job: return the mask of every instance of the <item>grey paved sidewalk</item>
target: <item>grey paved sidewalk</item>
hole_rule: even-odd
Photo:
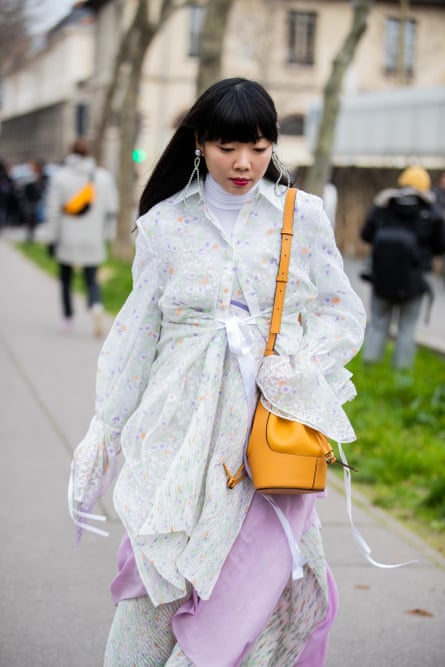
[[[109,522],[112,535],[107,540],[90,534],[78,549],[75,545],[73,527],[67,512],[67,484],[72,450],[86,430],[93,409],[95,365],[101,343],[92,337],[83,302],[77,299],[78,315],[75,334],[68,336],[59,335],[58,289],[55,281],[36,268],[8,245],[0,240],[0,440],[2,444],[2,463],[0,467],[0,504],[2,593],[0,597],[0,666],[8,667],[99,667],[113,610],[108,586],[115,573],[115,556],[121,531],[117,521]],[[108,498],[103,509],[111,515],[111,505]]]
[[[58,291],[56,282],[23,258],[8,242],[0,239],[0,392],[0,434],[2,446],[0,524],[3,538],[0,554],[2,593],[0,600],[0,667],[100,667],[109,624],[114,610],[108,587],[115,572],[115,556],[122,530],[107,495],[100,509],[110,517],[107,525],[112,535],[107,539],[88,534],[79,548],[74,547],[74,530],[66,510],[66,490],[71,452],[84,434],[93,410],[95,365],[101,343],[91,336],[91,325],[82,299],[76,299],[76,330],[70,337],[58,333]],[[445,559],[385,514],[370,508],[354,494],[354,518],[377,559],[389,562],[418,558],[420,563],[397,570],[382,570],[371,567],[354,546],[347,519],[345,501],[337,481],[332,480],[329,498],[320,502],[327,555],[336,577],[340,594],[340,612],[332,634],[328,667],[438,667],[445,656]],[[416,609],[427,611],[430,615],[408,613]]]

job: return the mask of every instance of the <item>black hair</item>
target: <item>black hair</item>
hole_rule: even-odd
[[[232,141],[249,142],[257,142],[261,136],[276,144],[278,137],[278,125],[276,108],[272,99],[265,89],[259,83],[242,78],[231,78],[219,81],[208,88],[196,101],[185,116],[158,161],[142,193],[139,205],[139,215],[143,214],[159,202],[184,188],[192,173],[196,141],[201,144],[207,141],[221,140],[224,144]],[[279,177],[279,172],[271,161],[264,177],[275,182]],[[200,175],[204,176],[207,172],[205,161],[201,160]]]

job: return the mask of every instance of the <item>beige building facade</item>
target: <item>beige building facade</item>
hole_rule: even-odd
[[[283,159],[293,168],[310,164],[312,157],[304,132],[304,123],[312,107],[321,101],[324,87],[331,70],[332,62],[349,29],[351,21],[351,3],[347,1],[327,0],[323,2],[307,0],[236,0],[229,17],[223,53],[222,76],[243,76],[259,80],[271,93],[277,105],[282,132],[280,148]],[[367,29],[344,81],[344,95],[354,95],[374,91],[387,91],[403,87],[418,88],[445,85],[445,3],[411,3],[406,31],[406,64],[404,74],[400,76],[395,70],[395,53],[401,21],[399,2],[374,2]],[[146,148],[150,161],[156,157],[171,134],[176,119],[194,100],[198,59],[190,55],[190,9],[183,9],[173,17],[148,54],[140,101],[140,109],[144,121],[139,142]]]
[[[292,166],[307,165],[312,159],[304,133],[304,121],[313,105],[321,100],[324,85],[330,73],[332,62],[348,31],[351,20],[351,3],[347,0],[235,0],[228,21],[222,58],[222,76],[243,76],[257,79],[266,86],[276,101],[282,129],[281,147],[284,159]],[[13,120],[58,104],[88,105],[88,134],[93,140],[103,93],[110,79],[118,42],[134,11],[135,0],[92,0],[83,3],[84,11],[76,20],[63,22],[50,33],[45,47],[3,80],[2,126]],[[395,72],[397,46],[402,17],[399,2],[376,2],[371,9],[367,30],[344,80],[344,95],[375,91],[393,90],[398,87],[428,87],[445,85],[445,2],[411,2],[405,29],[405,73],[401,76]],[[154,41],[146,57],[139,104],[141,123],[137,142],[146,151],[149,164],[155,159],[170,136],[178,118],[195,99],[198,63],[197,34],[205,8],[205,1],[196,0],[192,5],[175,12]],[[152,12],[160,0],[151,0]],[[110,142],[118,141],[111,129]],[[71,123],[70,132],[77,131],[75,123]]]

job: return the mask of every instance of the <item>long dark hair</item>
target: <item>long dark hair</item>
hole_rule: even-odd
[[[238,141],[243,142],[257,142],[260,135],[276,144],[278,137],[277,112],[272,98],[259,83],[242,78],[231,78],[219,81],[207,89],[197,100],[185,116],[157,163],[142,193],[139,205],[139,215],[143,214],[156,204],[185,187],[192,172],[196,139],[201,145],[206,141],[220,140],[224,142]],[[280,174],[271,161],[264,177],[276,182]],[[203,177],[207,172],[205,161],[201,160],[200,173]]]

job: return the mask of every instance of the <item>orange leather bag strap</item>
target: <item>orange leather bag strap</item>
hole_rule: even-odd
[[[289,188],[286,195],[283,220],[283,224],[281,232],[281,251],[279,264],[276,281],[276,287],[268,338],[264,355],[266,356],[273,354],[277,335],[280,331],[287,283],[293,233],[293,228],[295,201],[297,192],[297,188]]]

